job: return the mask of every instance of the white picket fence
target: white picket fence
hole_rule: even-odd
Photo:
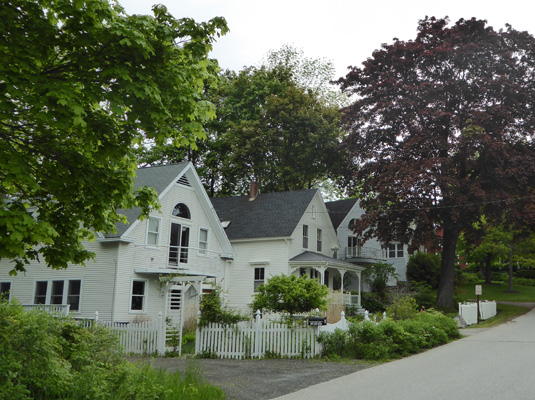
[[[258,312],[254,321],[245,321],[229,326],[212,323],[205,327],[197,327],[195,354],[207,354],[214,355],[219,358],[233,358],[237,359],[250,358],[259,358],[271,355],[282,357],[292,357],[311,358],[320,353],[320,345],[316,340],[318,332],[318,327],[311,327],[306,325],[290,326],[276,321],[262,320]]]
[[[104,321],[100,320],[97,311],[94,319],[80,319],[78,323],[88,327],[95,323],[105,327],[116,333],[119,337],[120,344],[127,353],[144,354],[157,354],[161,356],[165,354],[166,350],[166,326],[160,311],[157,320],[132,323]]]

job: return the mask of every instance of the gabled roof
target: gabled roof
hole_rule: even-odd
[[[159,196],[184,173],[185,170],[189,163],[184,161],[183,163],[173,164],[143,168],[138,169],[136,173],[135,187],[137,188],[145,186],[153,187],[155,189]],[[127,216],[128,224],[119,223],[116,225],[117,233],[109,233],[104,236],[109,238],[122,236],[139,217],[141,214],[141,209],[136,207],[131,209],[126,210],[124,209],[118,210],[118,213]]]
[[[318,191],[317,189],[309,190],[258,194],[253,201],[249,201],[249,196],[211,198],[211,201],[221,221],[231,221],[225,231],[230,240],[281,237],[287,237],[291,236],[310,203]]]
[[[351,199],[342,200],[327,202],[325,204],[329,212],[330,217],[334,227],[337,230],[340,225],[347,215],[358,201],[355,197]]]

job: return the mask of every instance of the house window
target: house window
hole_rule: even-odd
[[[133,280],[132,286],[131,307],[131,311],[143,311],[145,304],[145,291],[146,281],[142,280]]]
[[[189,208],[184,204],[182,203],[178,203],[174,208],[172,214],[174,216],[187,219],[191,219],[191,216]]]
[[[79,311],[80,307],[81,287],[81,280],[57,280],[49,282],[47,281],[37,281],[35,288],[34,304],[46,304],[61,305],[66,304],[70,305],[70,311]],[[48,290],[50,285],[50,291]]]
[[[317,229],[317,251],[322,251],[322,231],[321,229]]]
[[[34,304],[46,304],[47,296],[47,292],[48,282],[46,281],[38,281],[36,283],[34,300]]]
[[[64,280],[59,280],[61,281],[52,281],[52,291],[50,299],[50,304],[59,304],[59,305],[63,304]]]
[[[180,263],[187,263],[188,261],[189,244],[190,228],[176,223],[171,223],[170,241],[169,252],[169,265],[177,265]]]
[[[80,304],[81,286],[81,280],[70,280],[69,282],[67,296],[67,302],[70,306],[70,311],[79,311]]]
[[[10,297],[11,286],[11,282],[0,282],[0,300],[5,299],[9,299]]]
[[[259,267],[254,269],[254,292],[258,292],[258,289],[260,285],[265,283],[265,268],[263,267]]]
[[[308,247],[308,225],[303,225],[303,248],[307,249]]]
[[[158,246],[159,244],[160,228],[160,218],[150,217],[149,220],[148,224],[147,241],[147,245],[152,246]]]
[[[352,219],[349,221],[348,228],[348,229],[353,230],[354,226],[355,225],[357,220],[356,219]]]
[[[356,257],[360,256],[360,241],[357,236],[348,236],[347,254],[345,255],[348,257]]]
[[[205,255],[207,254],[208,244],[208,229],[200,228],[199,233],[199,242],[198,246],[200,255]]]
[[[311,207],[311,217],[312,219],[316,219],[316,212],[315,207],[313,204]]]
[[[388,258],[403,258],[404,256],[403,244],[389,244],[388,247]]]

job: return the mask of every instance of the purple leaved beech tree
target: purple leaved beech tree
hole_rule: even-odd
[[[534,220],[533,191],[535,180],[535,146],[533,139],[535,128],[535,38],[527,32],[519,32],[509,26],[504,30],[496,31],[482,20],[460,20],[451,26],[448,19],[424,18],[419,23],[416,39],[408,41],[394,40],[393,44],[385,44],[359,67],[350,67],[350,72],[338,82],[344,92],[354,95],[354,103],[343,109],[343,122],[348,133],[342,144],[347,160],[343,183],[352,193],[358,193],[366,212],[355,228],[365,238],[375,236],[387,243],[397,239],[414,247],[433,242],[442,250],[441,273],[437,297],[437,306],[453,307],[455,251],[460,232],[468,228],[484,214],[489,219],[501,220],[506,212],[513,219]]]

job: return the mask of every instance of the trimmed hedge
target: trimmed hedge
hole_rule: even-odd
[[[317,341],[323,344],[323,356],[330,358],[348,357],[366,360],[386,360],[400,358],[443,344],[460,337],[459,331],[455,321],[439,312],[431,310],[432,311],[418,313],[411,318],[399,321],[388,319],[376,324],[370,321],[366,321],[356,324],[351,324],[347,333],[338,330],[334,333],[321,333]]]

